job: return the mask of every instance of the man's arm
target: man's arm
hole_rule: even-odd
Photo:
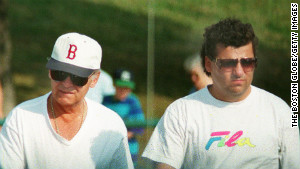
[[[0,168],[10,169],[17,168],[24,168],[25,166],[24,154],[21,139],[17,131],[12,127],[5,124],[2,129],[0,135]],[[10,122],[8,118],[6,122]]]
[[[282,139],[280,153],[280,165],[282,169],[298,169],[300,165],[300,146],[299,135],[299,131],[297,127],[293,128],[289,127],[290,128],[286,128],[282,133]]]
[[[182,165],[184,165],[184,161],[186,149],[185,141],[186,139],[186,127],[187,123],[185,114],[182,110],[177,108],[177,104],[176,102],[169,106],[157,125],[141,157],[143,157],[152,161],[157,162],[158,166],[156,167],[165,168],[171,168],[171,166],[175,168],[181,168]]]
[[[285,105],[287,106],[282,106],[282,109],[278,110],[281,112],[290,112],[288,113],[282,113],[280,117],[279,118],[279,141],[280,145],[279,156],[280,168],[283,169],[299,169],[300,163],[300,143],[299,132],[299,128],[297,127],[292,128],[291,125],[291,115],[289,106]]]

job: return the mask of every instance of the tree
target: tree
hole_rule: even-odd
[[[12,80],[11,65],[11,42],[8,25],[8,0],[0,0],[0,84],[0,97],[2,97],[0,100],[0,118],[6,115],[15,105],[15,94]]]

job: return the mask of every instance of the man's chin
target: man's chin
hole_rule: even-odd
[[[247,94],[247,90],[248,88],[243,87],[245,86],[236,86],[234,87],[233,87],[230,89],[231,93],[235,96],[241,96],[245,95],[246,92]]]

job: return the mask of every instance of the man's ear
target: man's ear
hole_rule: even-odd
[[[91,81],[92,81],[90,85],[90,88],[94,88],[95,87],[100,76],[100,71],[96,72],[93,76],[92,74]]]
[[[206,56],[205,57],[205,67],[206,71],[211,73],[212,67],[211,69],[212,65],[212,61]]]

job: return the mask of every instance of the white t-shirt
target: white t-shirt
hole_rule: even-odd
[[[47,110],[47,100],[49,93],[41,97],[22,103],[12,110],[7,118],[0,135],[0,168],[7,169],[19,169],[23,168],[34,169],[90,169],[95,168],[100,169],[123,168],[133,168],[133,166],[128,145],[126,128],[121,118],[116,113],[93,101],[86,99],[88,109],[86,118],[81,128],[74,138],[69,141],[58,135],[54,130],[51,125]]]
[[[87,92],[86,97],[99,103],[102,103],[104,95],[105,96],[110,95],[114,95],[115,93],[115,89],[113,85],[113,81],[110,75],[104,71],[102,69],[97,83],[95,87],[89,89],[88,94]]]
[[[300,149],[299,132],[298,128],[291,128],[291,115],[289,106],[278,97],[259,88],[251,86],[251,93],[247,98],[239,102],[230,103],[221,101],[214,98],[209,92],[207,87],[193,94],[177,100],[169,106],[155,129],[147,146],[142,156],[150,159],[154,161],[168,164],[176,168],[193,169],[252,169],[256,168],[263,169],[275,169],[280,167],[283,169],[299,169],[300,165]]]

